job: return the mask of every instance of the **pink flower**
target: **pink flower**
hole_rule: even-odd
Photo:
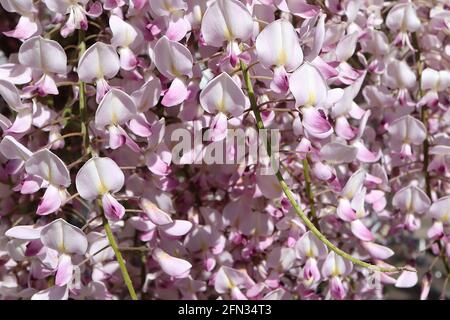
[[[114,161],[108,158],[104,158],[94,157],[87,161],[78,172],[76,178],[76,187],[81,197],[87,200],[94,200],[100,196],[106,218],[113,220],[121,220],[125,213],[125,209],[111,194],[120,190],[124,184],[124,174]]]

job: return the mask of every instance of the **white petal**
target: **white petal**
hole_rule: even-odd
[[[276,20],[263,29],[256,39],[256,50],[260,60],[266,67],[277,66],[285,66],[286,71],[291,72],[299,67],[303,60],[303,54],[296,31],[290,22],[286,20]]]
[[[43,228],[41,232],[41,240],[43,244],[47,247],[62,253],[83,255],[86,251],[88,246],[88,242],[86,237],[84,233],[78,228],[70,224],[62,219],[57,219]]]
[[[80,79],[85,82],[92,83],[96,79],[104,78],[109,79],[115,76],[118,72],[120,68],[120,60],[114,48],[110,45],[100,42],[96,42],[95,44],[88,48],[79,61],[77,72]]]
[[[235,117],[241,115],[245,108],[245,97],[242,90],[230,76],[226,73],[222,73],[209,82],[200,94],[200,103],[204,110],[210,113],[215,114],[219,112],[230,114]]]
[[[58,42],[51,40],[42,38],[41,36],[36,36],[25,41],[21,46],[19,50],[18,58],[21,64],[28,67],[43,70],[41,71],[61,74],[65,74],[67,66],[67,58],[64,50]]]
[[[190,75],[192,71],[193,61],[192,55],[188,49],[183,45],[177,42],[169,40],[166,36],[159,39],[155,46],[154,50],[155,54],[155,64],[159,71],[167,78],[171,79],[179,77],[183,75]]]
[[[102,129],[109,125],[120,125],[124,124],[136,116],[137,110],[136,106],[134,102],[129,95],[122,91],[118,89],[113,88],[104,96],[99,105],[96,112],[95,117],[95,125],[97,129]]]
[[[76,178],[76,188],[81,197],[88,200],[92,200],[108,192],[112,192],[113,193],[118,191],[124,186],[124,174],[117,164],[111,158],[104,158],[94,157],[86,162],[78,172]]]
[[[28,174],[35,175],[43,179],[56,186],[61,186],[68,187],[71,182],[70,175],[66,165],[60,158],[53,153],[47,149],[43,149],[33,154],[25,163],[25,168]]]

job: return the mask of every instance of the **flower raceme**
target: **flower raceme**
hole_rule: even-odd
[[[444,1],[385,1],[209,0],[43,0],[41,4],[28,0],[0,0],[7,21],[17,21],[3,34],[20,42],[3,41],[0,51],[0,207],[0,299],[368,299],[393,297],[392,286],[400,289],[421,286],[420,298],[449,297],[436,278],[447,275],[450,264],[450,226],[449,221],[450,145],[449,8]],[[189,142],[181,150],[174,136],[186,131]],[[415,299],[417,290],[404,291]],[[232,161],[208,161],[212,158]]]

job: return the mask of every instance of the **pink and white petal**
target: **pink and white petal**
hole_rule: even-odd
[[[55,285],[58,286],[64,286],[68,284],[72,280],[73,276],[74,267],[70,256],[66,254],[62,254],[59,258],[57,270],[55,278]]]
[[[178,42],[182,40],[191,29],[191,26],[188,20],[184,17],[180,17],[176,15],[172,15],[169,19],[169,23],[165,34],[170,40]]]
[[[366,175],[366,171],[365,170],[361,168],[352,174],[350,178],[349,178],[342,191],[341,192],[342,195],[348,199],[352,199],[356,194],[356,193],[360,191],[364,183]]]
[[[235,39],[239,39],[245,41],[250,38],[253,32],[253,20],[251,15],[243,3],[237,0],[217,0],[208,7],[203,17],[201,27],[201,33],[204,40],[207,44],[216,47],[221,47],[225,41],[229,42]]]
[[[435,70],[428,68],[427,68],[423,70],[421,77],[421,87],[423,90],[434,89],[437,87],[439,80],[439,72]]]
[[[47,289],[43,290],[42,290],[34,294],[31,298],[31,300],[67,300],[68,298],[68,294],[69,292],[67,286],[54,286]]]
[[[380,151],[376,153],[371,152],[361,141],[358,141],[353,144],[357,149],[358,150],[357,155],[357,159],[361,161],[362,162],[368,163],[372,163],[376,162],[380,159],[381,155]]]
[[[173,222],[159,227],[161,231],[162,231],[166,234],[173,237],[180,237],[186,235],[192,228],[192,223],[186,220],[174,220]]]
[[[114,88],[108,91],[101,101],[96,111],[95,118],[95,125],[97,129],[102,129],[109,125],[122,125],[124,124],[136,116],[137,112],[137,108],[134,102],[129,95],[122,91]]]
[[[0,66],[0,79],[5,79],[2,81],[8,81],[14,84],[19,85],[29,83],[32,79],[32,71],[30,68],[23,66],[19,64],[11,63],[5,63]]]
[[[167,225],[173,223],[173,221],[170,216],[169,214],[168,214],[164,211],[158,208],[154,203],[149,200],[145,198],[141,198],[140,205],[149,219],[155,224],[159,226]]]
[[[339,198],[338,206],[336,212],[339,218],[340,218],[345,221],[349,222],[353,221],[358,218],[357,217],[356,213],[351,206],[351,204],[349,200],[345,198],[341,198],[340,200]]]
[[[327,248],[324,243],[319,240],[312,232],[308,231],[296,242],[295,249],[297,257],[301,259],[305,259],[312,258],[321,259],[326,257],[328,252]]]
[[[358,219],[351,222],[351,230],[354,235],[358,238],[364,241],[368,241],[369,242],[374,240],[374,237],[371,231],[365,226],[361,220]]]
[[[373,242],[364,242],[363,240],[362,245],[373,258],[383,260],[387,259],[393,255],[394,255],[394,251],[387,247],[377,244]]]
[[[97,18],[102,14],[103,10],[102,6],[100,1],[96,1],[98,2],[93,2],[89,7],[89,8],[86,13],[89,17],[93,18]]]
[[[22,134],[28,131],[31,127],[33,119],[32,111],[31,108],[24,108],[26,109],[21,109],[19,110],[12,126],[7,129],[5,133],[14,134]]]
[[[169,164],[164,161],[161,157],[161,156],[154,152],[153,152],[146,154],[146,165],[152,173],[153,173],[159,176],[164,176],[168,175],[170,171],[170,167]]]
[[[296,31],[292,25],[288,20],[279,19],[266,26],[258,36],[256,40],[256,50],[259,58],[263,65],[269,68],[273,66],[284,67],[288,71],[293,71],[299,67],[303,60],[303,54]]]
[[[184,46],[178,42],[169,40],[166,36],[159,39],[154,48],[155,58],[154,63],[158,70],[167,78],[172,79],[177,78],[183,75],[189,76],[192,72],[193,62],[193,58],[191,52]]]
[[[4,132],[10,127],[12,126],[12,122],[5,116],[1,114],[0,115],[0,129]]]
[[[165,134],[165,119],[163,118],[156,122],[152,123],[151,130],[152,134],[151,135],[148,139],[148,145],[150,149],[153,149],[160,145],[164,138]]]
[[[270,84],[270,88],[274,91],[278,93],[287,93],[289,89],[289,77],[286,71],[283,66],[274,69],[274,76],[273,80]]]
[[[338,136],[346,140],[351,140],[356,137],[356,135],[355,131],[350,125],[346,117],[342,116],[341,116],[336,119],[335,127],[335,131]]]
[[[62,253],[83,255],[86,251],[88,246],[88,242],[86,237],[84,233],[79,228],[72,225],[62,219],[57,219],[44,227],[41,231],[41,240],[44,246]]]
[[[320,11],[320,7],[316,5],[313,5],[309,4],[305,1],[287,0],[286,3],[289,10],[293,15],[296,15],[304,19],[309,19],[315,17]]]
[[[401,189],[397,191],[392,200],[393,206],[399,209],[404,212],[425,213],[423,212],[427,211],[431,203],[429,198],[424,191],[416,186],[411,185]]]
[[[200,95],[200,103],[204,110],[210,113],[214,114],[218,112],[228,113],[235,117],[241,115],[245,108],[246,103],[244,94],[240,86],[226,73],[222,73],[210,81],[202,91]]]
[[[326,83],[323,77],[317,68],[308,63],[304,63],[301,67],[296,70],[291,76],[289,80],[290,90],[296,101],[296,106],[315,106],[326,100],[328,88]],[[308,82],[304,80],[308,78]]]
[[[137,67],[139,62],[137,57],[135,53],[128,47],[123,47],[118,50],[120,58],[120,64],[122,69],[128,71],[133,70]]]
[[[183,10],[187,10],[189,8],[188,7],[185,1],[181,0],[154,0],[150,2],[150,7],[154,13],[158,16],[168,16],[177,11]]]
[[[64,50],[59,43],[53,40],[45,39],[40,36],[35,36],[25,41],[19,49],[18,59],[21,64],[28,67],[41,70],[47,72],[62,74],[65,74],[67,70],[67,57]]]
[[[320,280],[321,277],[320,272],[318,268],[317,260],[313,258],[308,258],[310,259],[307,259],[306,263],[303,269],[303,275],[304,281],[307,286],[310,286]]]
[[[113,35],[111,39],[111,44],[115,47],[129,47],[134,41],[137,37],[137,32],[134,27],[130,24],[126,22],[116,15],[111,15],[109,19],[109,25]]]
[[[185,101],[188,97],[189,96],[189,92],[187,87],[185,83],[180,79],[179,78],[175,78],[172,82],[169,88],[164,94],[161,104],[167,107],[172,107],[180,104]]]
[[[102,197],[102,204],[104,212],[106,218],[112,221],[117,221],[121,219],[122,219],[125,214],[125,208],[109,193],[105,193]]]
[[[312,171],[315,177],[323,181],[328,181],[334,177],[335,176],[333,172],[331,167],[319,161],[315,162],[312,166]]]
[[[7,237],[24,240],[35,240],[40,238],[40,234],[42,229],[42,227],[37,227],[33,225],[22,225],[20,226],[16,226],[9,229],[4,233]]]
[[[337,70],[335,66],[330,63],[326,62],[319,56],[318,56],[310,63],[319,70],[323,77],[327,80],[331,78],[337,77],[339,75],[339,71]]]
[[[76,178],[76,188],[81,197],[88,200],[92,200],[99,196],[111,191],[113,193],[118,191],[123,187],[125,178],[123,172],[113,160],[109,158],[104,158],[94,157],[86,162],[78,172]]]
[[[14,84],[6,80],[0,79],[0,95],[5,101],[8,106],[12,109],[16,111],[18,111],[21,109],[27,108],[27,106],[22,104],[19,91]]]
[[[135,118],[130,120],[128,124],[128,128],[135,134],[141,137],[149,137],[152,135],[151,126],[148,122],[143,114],[138,114]]]
[[[214,287],[216,291],[220,294],[228,293],[233,287],[240,287],[249,288],[254,287],[255,283],[250,277],[246,271],[240,270],[235,269],[227,266],[222,266],[217,273],[214,282]]]
[[[428,238],[433,239],[438,239],[444,236],[445,235],[444,230],[443,223],[439,221],[435,221],[432,226],[428,229],[427,234]]]
[[[356,158],[357,152],[358,152],[357,148],[351,145],[347,145],[339,142],[330,142],[323,146],[320,150],[320,155],[321,159],[327,161],[328,163],[335,164],[348,163],[353,162]]]
[[[333,128],[329,122],[325,117],[323,113],[312,107],[302,108],[303,114],[303,119],[302,123],[307,132],[312,136],[320,139],[324,139],[330,136],[333,132]]]
[[[12,37],[21,40],[25,40],[39,33],[40,29],[41,29],[39,24],[29,17],[25,16],[21,16],[14,30],[3,32],[3,34],[9,37]]]
[[[109,136],[109,147],[114,150],[118,149],[119,148],[124,145],[126,141],[126,137],[122,134],[122,132],[118,127],[114,126],[110,126],[108,130]]]
[[[413,287],[417,284],[418,280],[418,277],[417,272],[414,272],[406,270],[401,273],[395,284],[395,287],[402,288],[409,288]]]
[[[130,217],[130,219],[126,221],[132,226],[132,227],[139,231],[144,232],[148,232],[156,230],[156,225],[151,222],[151,221],[144,219],[140,217],[134,216],[135,217]]]
[[[224,113],[220,112],[212,119],[212,120],[209,128],[205,134],[205,136],[208,141],[212,141],[215,142],[223,140],[227,136],[228,130],[228,121],[227,117]]]
[[[343,37],[339,42],[336,48],[336,54],[337,60],[341,62],[346,61],[353,55],[355,51],[358,38],[358,32],[356,31]]]
[[[178,258],[171,256],[161,249],[156,247],[153,252],[152,256],[155,261],[160,265],[162,270],[167,274],[175,278],[184,278],[188,276],[190,272],[192,265],[187,261],[183,259]]]
[[[35,89],[40,96],[45,96],[51,94],[51,95],[55,95],[59,94],[58,88],[53,78],[47,74],[43,74],[43,75],[32,87],[34,92]]]
[[[51,213],[55,212],[60,208],[62,204],[62,200],[60,194],[61,192],[59,188],[53,185],[49,185],[46,190],[38,206],[36,213],[38,215],[47,215]]]
[[[309,61],[310,62],[314,61],[318,56],[322,48],[324,42],[325,36],[325,22],[326,14],[321,14],[318,20],[315,30],[314,37],[314,41],[310,51],[306,54],[305,60]]]
[[[53,153],[47,149],[43,149],[36,152],[27,160],[25,164],[25,168],[28,174],[35,175],[45,180],[54,185],[68,187],[71,182],[70,175],[66,165],[60,158]]]
[[[429,208],[429,215],[433,218],[440,221],[447,223],[449,221],[450,217],[450,196],[440,198],[432,204]]]
[[[139,112],[145,112],[149,109],[157,105],[161,95],[162,90],[161,85],[160,79],[156,77],[146,82],[139,90],[134,91],[131,95],[131,97],[135,103]]]
[[[256,183],[259,190],[261,191],[262,195],[268,199],[276,199],[281,197],[283,192],[280,184],[277,179],[275,175],[256,174]]]
[[[139,154],[140,152],[141,154],[141,149],[139,145],[134,141],[122,127],[119,127],[119,129],[122,135],[125,139],[125,144],[134,152]]]
[[[119,72],[120,66],[120,60],[114,48],[110,45],[100,42],[96,42],[95,44],[88,48],[79,61],[77,71],[80,80],[91,84],[96,79],[100,79],[104,78],[109,79],[114,77]]]

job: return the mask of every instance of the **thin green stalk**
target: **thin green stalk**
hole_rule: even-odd
[[[315,203],[314,196],[312,191],[312,187],[308,157],[305,157],[302,162],[305,181],[305,190],[309,201],[310,211],[314,224],[318,227],[318,220],[316,211],[315,207]]]
[[[113,234],[110,226],[103,214],[103,224],[108,240],[118,262],[124,281],[127,287],[132,300],[138,300],[137,296],[132,283],[123,258]],[[83,138],[83,156],[92,152],[91,148],[88,127],[85,87],[85,83],[80,80],[78,83],[79,87],[79,103],[81,126],[81,134]],[[78,38],[79,54],[79,60],[86,50],[85,35],[84,30],[79,30]],[[103,211],[101,202],[99,200],[99,208]]]
[[[81,123],[81,132],[83,140],[83,151],[86,153],[90,153],[91,148],[90,147],[87,116],[86,96],[85,89],[85,84],[83,81],[79,80],[78,84],[79,88],[79,108]],[[85,35],[84,30],[79,30],[78,37],[79,37],[78,41],[79,45],[79,60],[86,50]]]
[[[125,262],[120,251],[111,229],[111,228],[106,218],[103,218],[103,225],[109,242],[115,254],[117,260],[125,283],[127,287],[132,300],[138,300],[136,293],[131,280],[125,264]]]
[[[325,235],[322,234],[305,214],[297,202],[279,170],[278,169],[276,176],[284,193],[300,218],[311,232],[331,250],[340,256],[352,262],[353,264],[379,272],[398,272],[406,269],[407,268],[399,267],[385,268],[362,261],[341,250],[328,240]],[[265,129],[260,112],[259,111],[248,68],[246,64],[240,60],[240,64],[251,105],[252,110],[254,113],[258,129],[261,130]],[[266,147],[268,156],[272,158],[271,142],[267,138]]]

